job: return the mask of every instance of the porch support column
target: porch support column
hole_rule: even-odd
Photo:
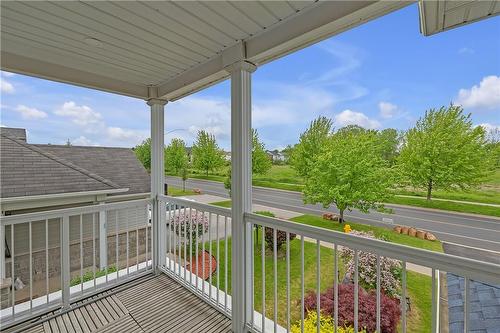
[[[154,270],[158,272],[159,267],[165,264],[165,244],[161,241],[166,238],[160,233],[165,223],[165,209],[158,199],[158,195],[164,194],[164,115],[164,107],[167,101],[160,99],[149,99],[147,103],[151,108],[151,197],[153,201],[152,208],[152,265]]]
[[[231,152],[232,178],[231,182],[232,214],[231,232],[232,236],[232,306],[232,332],[247,332],[245,325],[251,317],[252,306],[251,302],[253,289],[250,276],[251,272],[251,261],[253,257],[251,250],[251,225],[246,223],[244,217],[245,212],[251,212],[252,206],[252,171],[251,158],[252,144],[251,121],[251,73],[257,68],[252,64],[244,61],[240,61],[227,68],[231,73]]]

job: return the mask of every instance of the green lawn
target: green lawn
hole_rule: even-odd
[[[197,195],[192,190],[188,190],[184,191],[182,189],[172,186],[169,185],[168,188],[168,195],[173,197],[191,195]]]
[[[227,208],[231,208],[231,200],[224,200],[226,201],[222,201],[210,203],[210,205],[213,205]]]
[[[476,205],[474,204],[460,203],[441,201],[432,200],[430,201],[417,198],[393,197],[390,201],[390,203],[412,206],[437,209],[460,212],[478,214],[494,216],[500,217],[500,208],[498,207]]]
[[[417,273],[408,272],[407,278],[408,294],[411,298],[412,310],[408,315],[408,332],[429,332],[431,323],[430,300],[431,278]],[[259,244],[254,243],[254,302],[255,310],[261,312],[264,298],[266,307],[265,311],[268,318],[274,318],[274,259],[272,251],[265,251],[265,274],[263,274],[262,267],[261,245],[262,238],[260,230]],[[291,323],[300,320],[301,275],[301,243],[298,238],[290,242],[290,293]],[[286,287],[286,249],[285,245],[278,255],[277,265],[278,319],[279,324],[286,327],[286,310],[287,306]],[[316,263],[317,259],[316,244],[304,241],[304,270],[305,292],[316,289],[317,274]],[[321,293],[333,285],[334,277],[334,269],[333,265],[334,251],[330,248],[321,246],[320,251],[320,287]],[[229,237],[228,241],[228,285],[226,290],[224,274],[226,268],[225,263],[224,240],[219,241],[220,257],[218,261],[220,278],[219,287],[231,295],[231,241]],[[262,275],[265,275],[265,297],[262,297]],[[212,276],[212,284],[217,287],[217,273]],[[212,242],[212,253],[216,253],[217,242]],[[343,276],[344,269],[340,266],[340,276]]]
[[[395,233],[390,229],[362,224],[353,223],[347,222],[353,230],[364,231],[369,232],[369,231],[373,232],[376,237],[390,242],[414,247],[439,252],[443,252],[442,246],[441,242],[424,240],[406,235]],[[291,219],[291,221],[297,222],[313,226],[320,227],[332,230],[343,232],[344,224],[338,224],[340,223],[326,220],[321,217],[312,215],[302,215]]]

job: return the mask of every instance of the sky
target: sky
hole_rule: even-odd
[[[500,128],[500,17],[495,17],[425,38],[419,31],[417,5],[412,5],[405,8],[260,67],[252,76],[252,124],[268,149],[281,149],[290,144],[294,144],[312,120],[321,115],[333,119],[335,128],[353,124],[374,129],[394,128],[407,131],[429,109],[451,104],[461,104],[467,113],[471,113],[474,124],[492,128]],[[0,75],[1,99],[0,126],[27,128],[29,143],[65,144],[68,140],[75,145],[89,145],[133,147],[149,136],[149,109],[144,101],[2,71]],[[229,80],[165,106],[165,143],[177,136],[191,146],[198,130],[204,129],[214,134],[223,149],[230,149],[230,87]]]

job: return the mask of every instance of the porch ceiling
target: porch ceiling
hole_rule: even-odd
[[[223,68],[242,57],[256,63],[263,63],[406,5],[402,3],[369,1],[345,1],[323,2],[306,1],[178,2],[157,1],[145,2],[97,1],[59,2],[14,1],[1,1],[1,39],[2,51],[1,67],[6,70],[141,98],[160,97],[175,99],[226,78],[228,74]],[[148,85],[156,88],[148,90]]]
[[[155,98],[177,99],[229,77],[227,66],[243,58],[259,65],[408,5],[413,1],[238,1],[195,2],[141,1],[83,1],[73,2],[1,1],[1,67],[5,70],[145,99]],[[440,17],[441,9],[453,6],[450,1],[441,0],[439,6],[421,5],[421,20],[424,34],[434,33],[448,26],[432,28],[429,17]],[[467,4],[472,8],[468,12],[473,20],[492,12],[498,12],[500,5],[489,5],[491,10],[475,12],[475,4]]]

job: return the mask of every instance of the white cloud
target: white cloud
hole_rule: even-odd
[[[144,132],[129,129],[125,129],[120,127],[108,127],[106,131],[109,138],[113,140],[123,141],[130,142],[137,142],[137,143],[143,140],[147,137]]]
[[[381,117],[388,119],[393,117],[397,114],[398,108],[398,106],[389,102],[387,102],[381,101],[378,105],[380,112]]]
[[[100,113],[93,110],[89,107],[85,105],[78,106],[74,101],[70,101],[64,103],[61,107],[54,112],[57,115],[71,118],[74,123],[81,126],[84,126],[100,124],[102,123],[102,117]]]
[[[47,117],[47,113],[46,113],[35,108],[28,107],[24,105],[18,105],[15,110],[16,111],[20,113],[23,119],[30,119],[28,120],[35,119],[42,119]]]
[[[0,77],[0,91],[4,93],[8,93],[10,94],[15,92],[15,89],[13,85],[9,82],[4,79],[5,78]]]
[[[358,125],[365,128],[370,129],[375,129],[381,126],[380,122],[374,119],[371,119],[363,113],[350,110],[347,109],[338,114],[334,116],[334,126],[338,128],[343,127],[349,125]]]
[[[500,76],[491,75],[484,77],[478,85],[474,85],[469,89],[460,89],[456,101],[456,103],[461,105],[466,108],[480,108],[491,109],[500,107]]]
[[[475,50],[471,48],[467,47],[463,47],[458,50],[459,55],[460,54],[474,54],[475,52]]]
[[[486,132],[500,131],[500,125],[495,125],[488,123],[484,123],[477,125],[480,126],[484,128]]]
[[[85,146],[100,146],[100,144],[91,140],[84,136],[79,136],[79,137],[73,140],[70,140],[70,141],[72,145]]]

